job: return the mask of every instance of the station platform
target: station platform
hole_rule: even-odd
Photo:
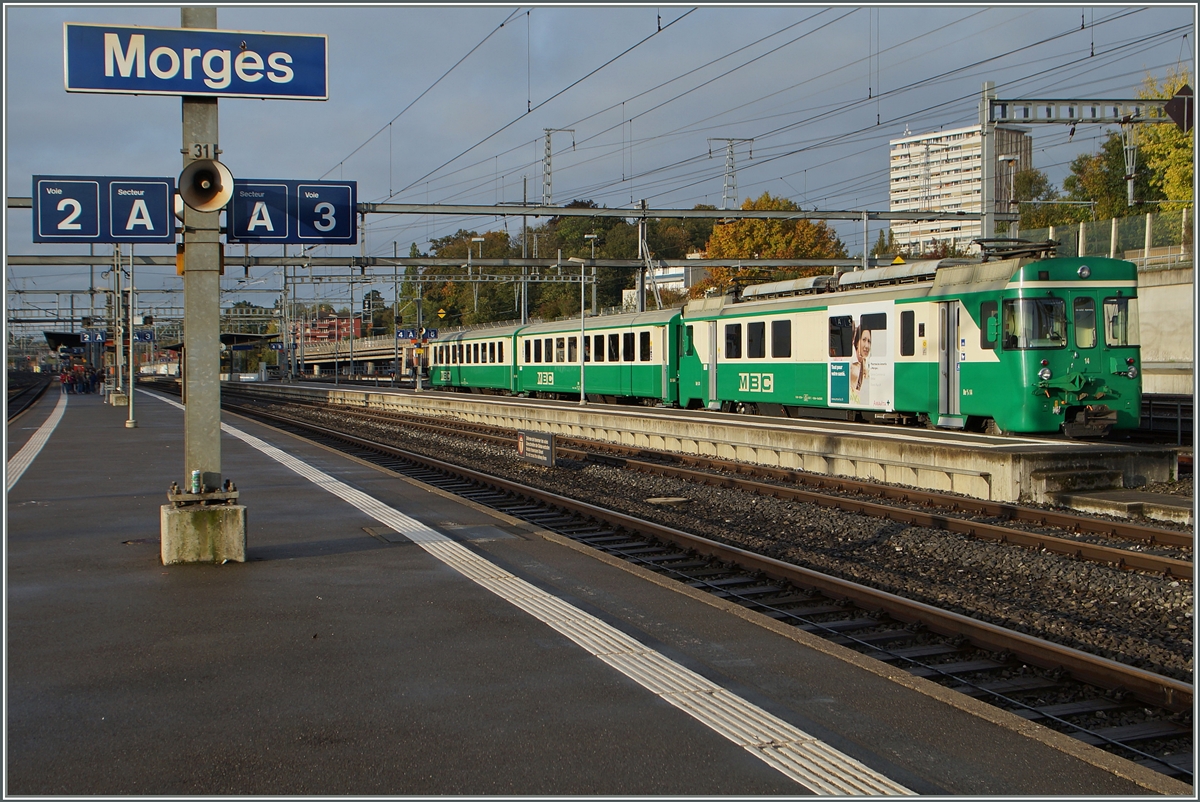
[[[226,385],[231,392],[288,400],[318,401],[436,417],[441,416],[514,429],[532,430],[650,449],[717,457],[770,466],[952,492],[986,500],[1016,503],[1054,503],[1057,494],[1139,487],[1146,483],[1177,479],[1178,448],[1013,435],[991,436],[960,431],[756,415],[734,415],[709,411],[569,402],[427,390],[423,392],[379,386],[265,382]]]
[[[106,406],[98,396],[49,396],[8,428],[7,559],[7,742],[5,795],[702,795],[706,796],[919,794],[935,796],[1192,795],[1191,787],[1051,731],[502,515],[226,413],[221,465],[249,511],[246,563],[162,566],[159,553],[159,512],[171,482],[184,479],[182,413],[176,401],[140,390],[135,397],[136,428],[126,428],[127,408]]]

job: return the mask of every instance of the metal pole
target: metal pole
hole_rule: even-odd
[[[394,357],[392,381],[392,386],[396,387],[397,375],[399,372],[399,341],[398,335],[399,325],[399,315],[400,301],[398,293],[398,267],[394,263],[393,268],[393,329]],[[398,258],[397,248],[397,244],[394,240],[393,244],[394,258]]]
[[[579,350],[580,366],[580,405],[586,405],[585,380],[585,363],[586,323],[585,293],[586,281],[586,266],[581,264],[580,296],[581,306],[580,329],[580,346]]]
[[[422,296],[418,293],[416,306],[417,308],[417,332],[419,336],[420,346],[414,350],[415,362],[414,368],[415,378],[415,392],[422,392],[421,360],[421,354],[417,352],[425,347],[425,339],[422,335],[423,321]]]
[[[990,101],[994,96],[994,82],[988,81],[983,83],[982,95],[979,108],[979,119],[981,131],[981,160],[980,164],[981,192],[981,237],[987,239],[995,237],[995,217],[994,156],[995,147],[994,140],[994,125],[990,121]]]
[[[130,274],[128,319],[129,323],[129,382],[128,405],[128,418],[125,423],[126,428],[137,428],[134,410],[134,402],[136,378],[135,365],[135,329],[134,331],[136,306],[134,271],[134,246],[131,242],[130,249]]]
[[[183,487],[189,487],[191,471],[200,470],[202,491],[215,490],[221,486],[220,401],[220,335],[219,282],[221,255],[220,212],[201,212],[184,205],[185,374],[187,383],[185,413],[185,454]],[[182,100],[183,164],[185,168],[195,159],[219,157],[218,116],[217,97],[184,96]],[[183,7],[181,11],[181,27],[217,29],[216,7]]]
[[[865,210],[862,214],[862,219],[864,230],[864,247],[862,261],[862,269],[864,270],[868,269],[869,263],[868,258],[869,238],[868,214]]]

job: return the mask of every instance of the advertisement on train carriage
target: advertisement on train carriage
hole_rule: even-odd
[[[829,339],[828,383],[829,407],[858,408],[879,411],[892,411],[894,407],[894,364],[893,360],[894,312],[892,301],[839,306],[828,311]]]

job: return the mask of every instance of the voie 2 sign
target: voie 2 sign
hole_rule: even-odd
[[[66,92],[82,92],[328,100],[326,35],[265,33],[260,32],[64,23],[64,71]]]

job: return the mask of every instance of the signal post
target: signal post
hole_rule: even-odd
[[[185,410],[185,473],[182,493],[174,484],[168,496],[170,503],[161,507],[161,556],[163,564],[206,562],[245,562],[246,541],[246,507],[236,503],[237,493],[230,482],[222,487],[220,428],[219,283],[221,262],[220,211],[232,194],[232,176],[219,162],[217,97],[182,96],[182,148],[184,169],[180,177],[179,193],[183,201],[184,345],[182,354]],[[216,29],[216,8],[181,8],[181,27]]]

